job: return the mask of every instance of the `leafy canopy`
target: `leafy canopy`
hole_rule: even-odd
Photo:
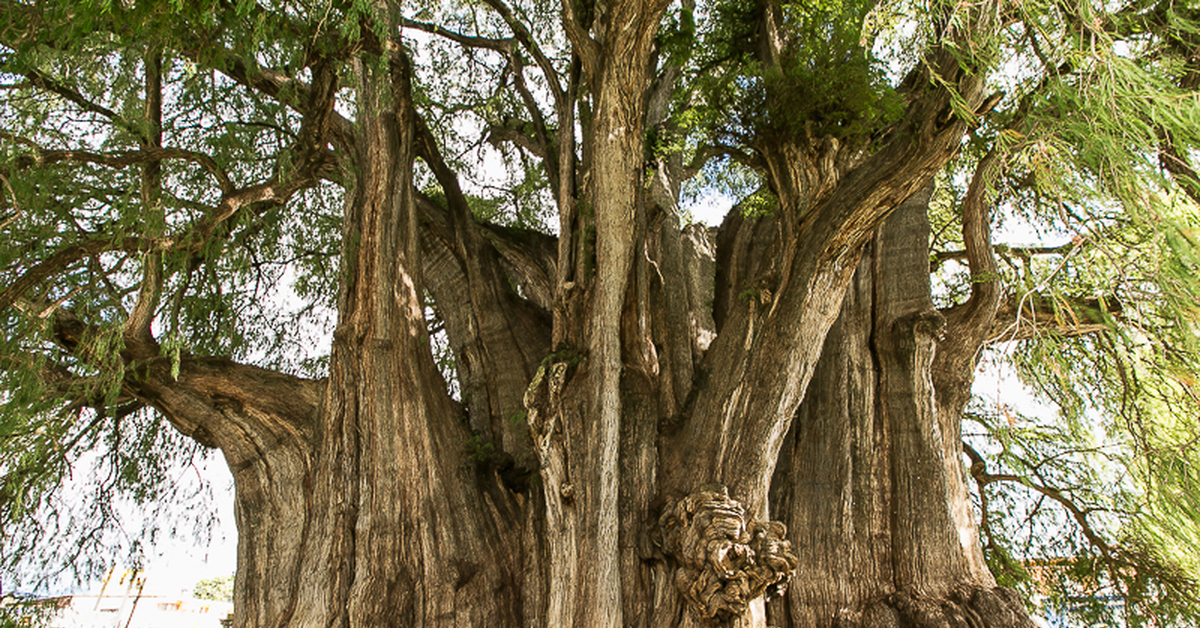
[[[147,278],[162,273],[151,326],[165,360],[215,354],[305,376],[321,377],[338,286],[344,163],[317,168],[306,155],[301,104],[319,58],[344,76],[357,41],[395,35],[414,59],[414,100],[482,219],[546,231],[553,202],[544,158],[525,143],[537,117],[553,128],[552,85],[523,51],[507,58],[477,43],[514,37],[507,18],[521,22],[557,73],[577,71],[553,2],[513,2],[506,18],[489,2],[448,2],[407,7],[402,34],[363,31],[372,8],[360,2],[8,2],[0,14],[0,305],[0,565],[31,585],[66,567],[85,576],[106,568],[114,545],[136,554],[139,544],[205,510],[206,488],[180,482],[181,469],[205,453],[122,388],[139,374],[127,355],[125,331]],[[931,211],[935,232],[930,246],[943,306],[961,303],[977,282],[1001,279],[1015,315],[996,333],[989,360],[1027,385],[1042,404],[1017,409],[980,394],[966,422],[986,552],[998,577],[1075,618],[1183,625],[1200,615],[1200,525],[1198,335],[1197,179],[1190,166],[1200,145],[1199,67],[1200,15],[1172,1],[1091,2],[1001,2],[997,32],[954,53],[968,69],[981,58],[995,59],[988,110],[948,112],[972,122],[971,134],[944,175]],[[719,189],[761,215],[776,208],[755,154],[774,142],[833,138],[864,151],[901,121],[907,72],[972,3],[836,0],[778,3],[783,41],[764,42],[756,2],[678,2],[660,29],[658,63],[683,75],[663,121],[646,141],[651,157],[685,163],[693,196]],[[992,153],[1004,164],[989,185],[1000,277],[974,277],[962,263],[962,203],[973,172]],[[279,192],[275,201],[249,201],[219,221],[220,208],[263,186]],[[353,88],[347,80],[338,93],[336,114],[353,123]],[[428,168],[418,168],[417,187],[436,203],[443,195]],[[161,116],[146,109],[152,74],[161,77]],[[127,524],[129,512],[157,505],[143,530]],[[574,105],[585,121],[590,103],[585,93]],[[779,49],[774,63],[762,62],[765,44]]]

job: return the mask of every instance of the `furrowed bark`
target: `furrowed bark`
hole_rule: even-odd
[[[500,624],[517,621],[520,602],[511,561],[504,558],[499,529],[464,453],[469,437],[433,363],[424,324],[419,231],[411,174],[416,124],[410,101],[406,60],[394,57],[387,63],[368,57],[355,62],[360,102],[359,177],[347,203],[345,243],[346,278],[339,299],[340,322],[334,336],[329,384],[323,404],[319,447],[312,490],[314,535],[306,552],[296,612],[301,621],[332,625],[378,625],[389,623],[432,625]],[[450,513],[482,513],[478,516],[454,516]]]
[[[665,2],[616,2],[604,9],[598,40],[580,31],[582,26],[571,12],[563,14],[593,89],[594,112],[585,129],[590,182],[582,204],[563,203],[562,234],[595,231],[578,241],[561,244],[555,318],[555,343],[568,352],[553,357],[531,387],[529,422],[536,438],[546,439],[539,449],[548,515],[551,574],[550,625],[615,626],[624,625],[622,597],[632,584],[621,580],[622,549],[635,541],[622,537],[622,507],[636,517],[645,517],[643,507],[618,503],[625,470],[620,466],[622,438],[639,452],[628,454],[640,462],[635,470],[641,495],[636,502],[648,501],[653,485],[653,441],[627,431],[635,425],[628,417],[649,413],[636,424],[652,423],[652,411],[626,408],[622,372],[626,358],[645,354],[647,338],[638,334],[639,316],[624,316],[625,304],[636,303],[635,245],[645,234],[641,186],[645,127],[645,87],[648,82],[651,45]],[[644,365],[645,357],[632,360]]]
[[[434,241],[452,258],[444,261],[457,267],[443,269],[448,276],[430,277],[426,283],[446,320],[448,337],[453,341],[463,398],[467,405],[472,430],[482,441],[509,455],[522,457],[521,465],[528,469],[533,463],[531,444],[523,417],[524,390],[543,358],[550,353],[551,323],[549,314],[518,295],[512,287],[517,283],[506,275],[499,254],[487,240],[472,216],[467,200],[424,123],[418,120],[418,152],[434,172],[445,194],[447,227],[436,232],[442,237],[427,244],[426,248],[434,253]]]
[[[276,625],[291,614],[299,584],[299,568],[310,538],[311,501],[304,490],[312,481],[318,414],[324,382],[304,380],[218,358],[184,358],[180,363],[178,377],[172,377],[166,359],[151,361],[145,379],[132,391],[140,399],[160,410],[173,426],[206,446],[219,447],[235,480],[235,517],[238,529],[238,567],[234,593],[239,626]]]
[[[771,489],[772,511],[789,525],[790,538],[798,558],[797,574],[784,600],[770,604],[771,622],[781,627],[826,626],[857,617],[865,605],[892,592],[891,533],[889,524],[891,469],[884,452],[889,439],[887,425],[875,419],[878,390],[877,364],[871,348],[874,304],[871,271],[873,252],[869,251],[859,265],[842,307],[841,315],[828,333],[822,355],[809,387],[809,393],[799,409],[780,458]]]
[[[709,442],[707,448],[686,454],[697,463],[674,458],[671,469],[692,469],[699,463],[703,476],[730,486],[734,493],[754,504],[755,512],[766,513],[766,490],[783,436],[804,392],[821,349],[820,341],[839,312],[841,300],[863,245],[871,238],[874,228],[898,205],[928,183],[936,172],[955,152],[966,125],[954,119],[942,120],[950,96],[936,87],[927,87],[901,127],[920,130],[910,134],[902,131],[879,152],[842,174],[836,168],[814,180],[804,168],[781,165],[767,170],[770,175],[785,179],[771,184],[781,198],[774,252],[783,259],[752,264],[738,261],[740,269],[753,269],[753,278],[738,271],[749,283],[723,289],[743,302],[739,307],[728,295],[717,312],[722,329],[708,356],[709,376],[715,384],[700,391],[683,432],[677,437],[682,442],[704,442],[703,433],[732,434],[726,443]],[[972,99],[981,99],[978,81],[966,77],[960,87]],[[784,161],[807,154],[793,149],[766,153]],[[788,195],[817,193],[817,198]],[[747,237],[733,236],[733,242],[745,242]],[[822,161],[838,161],[819,153]],[[679,489],[674,478],[668,485]]]
[[[978,542],[956,522],[956,511],[970,507],[967,492],[956,479],[965,476],[959,453],[948,454],[942,426],[962,418],[941,416],[929,368],[940,343],[941,316],[931,308],[928,278],[928,233],[923,194],[911,199],[887,219],[859,265],[839,318],[830,332],[807,395],[794,422],[771,489],[774,510],[792,522],[790,539],[799,557],[798,575],[784,600],[771,606],[771,622],[781,626],[936,626],[941,625],[1030,626],[1016,594],[999,588],[979,562]]]
[[[928,274],[921,264],[927,261],[927,220],[924,211],[929,192],[913,200],[888,220],[878,239],[880,265],[874,269],[875,290],[881,303],[875,309],[875,326],[880,332],[875,342],[880,359],[880,415],[891,435],[893,577],[898,589],[933,598],[945,598],[956,583],[972,574],[961,550],[946,552],[958,542],[956,530],[945,505],[966,498],[960,482],[955,484],[950,477],[962,475],[958,438],[953,440],[952,464],[944,464],[948,449],[944,425],[937,414],[928,377],[937,343],[944,333],[945,319],[931,306]]]

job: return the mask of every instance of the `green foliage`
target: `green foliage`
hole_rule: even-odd
[[[193,596],[198,599],[233,602],[233,597],[234,575],[207,579],[197,582],[193,588]]]
[[[824,137],[861,138],[899,119],[902,102],[884,79],[884,67],[863,44],[864,21],[875,3],[852,0],[813,3],[787,2],[782,5],[783,34],[782,57],[776,67],[764,67],[757,57],[756,48],[761,45],[757,5],[743,2],[718,2],[712,9],[712,17],[704,23],[702,55],[697,61],[698,109],[705,128],[717,138],[729,138],[756,145],[777,138]]]
[[[18,596],[7,595],[0,599],[0,628],[37,628],[50,625],[61,611],[57,599],[43,600]]]
[[[559,344],[554,351],[542,359],[541,364],[542,367],[560,363],[564,363],[569,367],[574,367],[584,360],[585,354],[577,349],[564,342]]]

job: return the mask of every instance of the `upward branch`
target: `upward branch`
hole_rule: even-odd
[[[153,350],[137,357],[144,359],[156,356],[158,347],[150,330],[162,292],[164,277],[162,251],[147,252],[143,260],[143,277],[136,303],[125,323],[124,334],[126,342],[149,347]],[[144,142],[145,148],[152,150],[162,147],[162,52],[153,48],[144,58],[145,86],[144,116],[147,129]],[[153,160],[144,165],[141,180],[141,197],[143,213],[150,225],[148,233],[152,235],[159,231],[165,223],[164,211],[161,206],[162,184],[162,170],[161,161]]]
[[[947,329],[936,354],[933,373],[937,393],[944,409],[957,415],[970,399],[972,383],[980,349],[984,345],[1000,304],[1002,287],[992,243],[990,226],[995,188],[1004,168],[1004,152],[994,147],[978,164],[963,201],[962,236],[971,277],[971,293],[966,302],[945,312]]]

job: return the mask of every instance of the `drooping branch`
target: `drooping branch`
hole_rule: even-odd
[[[263,67],[217,44],[226,34],[213,30],[171,33],[178,38],[176,52],[203,67],[217,70],[240,84],[273,98],[285,105],[303,113],[310,86],[304,82],[277,70]],[[44,12],[42,8],[6,1],[2,11],[9,20],[8,27],[4,32],[5,44],[14,49],[33,42],[53,46],[58,43],[44,41],[45,22],[51,15]],[[131,125],[115,112],[92,102],[76,90],[35,71],[30,83],[57,94],[86,110],[107,118],[144,140],[144,132],[135,125]],[[123,11],[112,11],[105,15],[94,15],[91,22],[96,29],[109,31],[120,36],[130,36],[130,25],[123,21],[128,17]],[[341,37],[337,35],[309,33],[288,18],[283,18],[278,13],[264,12],[268,19],[298,38],[309,38],[315,50],[318,36]],[[354,143],[353,123],[335,112],[330,116],[335,138],[342,147],[352,147]],[[335,54],[346,55],[350,49],[339,39],[324,47]],[[59,19],[70,19],[70,15],[58,14]]]
[[[26,292],[50,277],[66,270],[76,263],[106,251],[143,252],[168,247],[170,242],[166,240],[153,240],[136,237],[127,237],[115,241],[110,237],[99,236],[72,243],[27,269],[0,291],[0,310],[13,306]]]
[[[107,251],[144,252],[160,251],[165,252],[180,251],[195,255],[200,253],[217,228],[243,209],[251,207],[265,208],[284,204],[297,192],[315,183],[315,177],[290,179],[282,183],[275,181],[242,188],[224,197],[219,205],[211,210],[210,214],[193,229],[176,235],[159,238],[135,237],[114,238],[98,235],[67,245],[52,255],[35,264],[7,285],[0,293],[0,310],[9,307],[31,288],[54,275],[67,270],[75,263]]]
[[[1054,295],[1044,298],[1034,298],[1013,294],[1002,300],[998,307],[995,318],[987,332],[986,340],[988,344],[1035,338],[1043,334],[1052,334],[1067,337],[1101,333],[1111,330],[1113,320],[1122,317],[1123,304],[1116,296],[1102,297],[1091,296],[1070,298]]]
[[[31,85],[43,90],[57,95],[67,101],[76,105],[83,111],[96,114],[108,119],[117,127],[130,132],[143,141],[147,140],[144,129],[132,124],[122,116],[108,108],[93,102],[87,98],[77,90],[60,81],[56,80],[37,70],[30,70],[23,73]]]
[[[21,156],[12,161],[12,168],[19,170],[30,167],[63,163],[98,165],[116,169],[168,160],[179,160],[194,163],[202,167],[216,179],[221,190],[227,193],[235,189],[230,177],[216,163],[210,156],[199,152],[175,148],[156,146],[148,146],[138,150],[122,151],[110,153],[100,153],[83,150],[63,150],[45,149],[29,141],[5,132],[0,132],[0,138],[33,148],[35,154]]]
[[[1064,509],[1088,543],[1099,552],[1101,559],[1109,570],[1151,574],[1184,598],[1195,601],[1197,597],[1195,593],[1197,582],[1174,566],[1164,563],[1160,557],[1138,546],[1109,541],[1097,527],[1093,514],[1111,512],[1105,508],[1084,504],[1068,492],[1042,481],[1036,481],[1027,476],[1011,473],[990,473],[985,458],[974,448],[963,441],[962,450],[970,460],[970,473],[983,500],[989,486],[1001,484],[1023,487],[1052,501]],[[980,513],[985,527],[988,514],[986,509]]]
[[[67,162],[100,164],[110,167],[149,166],[165,159],[179,158],[205,165],[221,182],[222,196],[217,206],[207,208],[207,215],[193,226],[183,228],[179,232],[158,237],[146,234],[115,239],[103,234],[95,234],[70,244],[24,271],[0,291],[0,309],[8,308],[33,287],[79,262],[106,251],[140,252],[152,257],[168,252],[183,252],[192,256],[200,255],[211,237],[233,217],[246,210],[260,210],[284,204],[300,191],[316,185],[320,179],[320,174],[333,160],[324,140],[334,117],[333,104],[338,79],[329,63],[317,63],[313,67],[314,87],[308,93],[309,98],[295,148],[297,159],[292,171],[277,174],[265,182],[236,189],[211,158],[189,151],[162,148],[151,142],[139,150],[110,155],[81,151],[42,151],[24,165]],[[147,199],[157,202],[161,194],[160,184],[153,184],[147,190]],[[152,281],[144,287],[156,292],[155,284],[163,279],[150,277]],[[145,329],[146,319],[136,325]]]
[[[491,38],[467,35],[448,29],[440,25],[413,19],[402,18],[400,23],[403,28],[410,28],[448,39],[466,47],[492,50],[507,55],[511,55],[513,40],[509,38]]]

